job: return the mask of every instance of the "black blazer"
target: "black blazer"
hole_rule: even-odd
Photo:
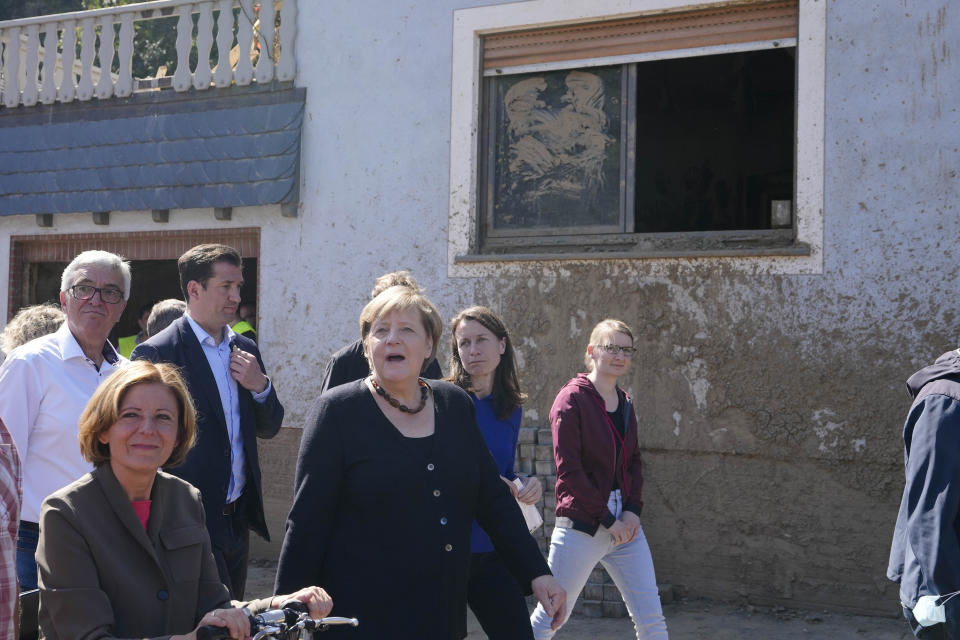
[[[295,492],[279,562],[274,593],[286,593],[313,584],[321,584],[333,595],[338,614],[361,619],[358,629],[330,629],[324,637],[351,640],[409,639],[414,640],[449,640],[466,636],[466,589],[470,558],[470,534],[475,517],[489,534],[499,555],[527,592],[533,579],[550,572],[534,539],[529,534],[517,503],[500,477],[475,419],[474,403],[464,391],[449,382],[432,381],[436,430],[431,440],[406,438],[387,420],[362,380],[323,392],[304,430],[297,466]]]
[[[131,356],[132,360],[143,359],[177,365],[187,383],[197,411],[197,441],[183,464],[167,471],[195,485],[201,491],[204,509],[208,515],[207,525],[214,544],[228,536],[228,521],[218,517],[226,503],[230,477],[230,444],[222,405],[214,377],[199,341],[186,318],[182,316],[161,332],[137,346]],[[246,485],[245,492],[249,527],[269,541],[263,506],[262,487],[256,438],[271,438],[279,432],[284,414],[274,386],[263,404],[254,401],[252,393],[238,385],[241,425],[246,463]],[[264,374],[265,369],[256,343],[238,334],[235,340],[239,348],[255,355]]]

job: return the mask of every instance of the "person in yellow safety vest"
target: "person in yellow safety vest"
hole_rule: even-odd
[[[233,324],[230,328],[236,333],[242,335],[256,342],[256,307],[254,303],[248,302],[243,302],[238,306],[237,313],[238,321]]]
[[[118,338],[117,350],[123,357],[129,359],[132,352],[136,346],[147,339],[147,322],[154,303],[150,302],[141,306],[139,309],[138,320],[137,320],[140,331],[135,335]]]

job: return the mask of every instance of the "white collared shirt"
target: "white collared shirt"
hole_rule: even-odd
[[[0,367],[0,414],[16,444],[22,465],[23,487],[22,521],[39,522],[41,502],[50,494],[76,480],[92,469],[92,465],[84,460],[80,452],[77,429],[79,417],[100,383],[126,362],[107,341],[104,347],[105,358],[98,371],[94,362],[87,357],[69,329],[68,322],[64,323],[56,332],[36,339],[13,350]]]
[[[185,316],[200,343],[215,379],[227,427],[231,450],[231,475],[228,488],[226,504],[231,503],[240,497],[245,485],[245,455],[241,428],[238,383],[230,373],[230,365],[231,343],[236,335],[229,326],[224,326],[223,339],[219,344],[187,312]],[[261,403],[265,402],[273,384],[269,382],[263,392],[252,394],[255,401]]]

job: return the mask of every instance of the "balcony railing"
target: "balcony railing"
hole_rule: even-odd
[[[296,0],[158,0],[139,4],[0,22],[0,104],[9,108],[34,105],[128,96],[143,86],[157,86],[156,82],[139,82],[132,75],[134,51],[134,23],[141,21],[176,17],[176,66],[170,84],[176,92],[269,82],[294,80],[295,74],[294,44],[296,19]],[[191,54],[196,56],[196,67],[191,70]],[[198,15],[194,37],[194,15]]]

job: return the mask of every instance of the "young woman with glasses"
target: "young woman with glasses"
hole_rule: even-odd
[[[631,399],[616,383],[628,370],[635,352],[631,329],[619,320],[606,319],[594,327],[584,356],[588,373],[578,375],[564,385],[555,399],[550,415],[557,475],[556,492],[556,521],[551,540],[548,563],[552,572],[568,595],[568,613],[572,609],[592,570],[600,561],[618,587],[634,623],[638,640],[668,638],[657,587],[651,554],[640,524],[642,479],[637,422]],[[535,638],[539,640],[553,637],[549,618],[538,605],[531,618]]]

